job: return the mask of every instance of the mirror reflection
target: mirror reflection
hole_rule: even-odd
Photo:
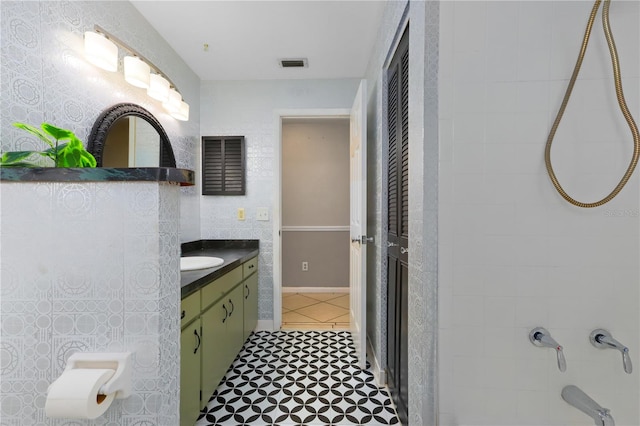
[[[160,164],[160,147],[161,143],[160,136],[150,123],[140,117],[132,116],[125,116],[116,120],[109,130],[105,143],[103,153],[103,167],[158,167]]]
[[[94,124],[88,139],[87,150],[95,156],[98,167],[128,168],[133,167],[176,167],[175,157],[168,137],[159,121],[148,111],[139,105],[128,103],[121,103],[113,106],[103,111]]]

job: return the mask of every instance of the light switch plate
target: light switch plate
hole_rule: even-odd
[[[245,219],[245,212],[244,208],[238,208],[237,213],[237,219],[241,221],[244,221]]]
[[[267,207],[258,207],[257,210],[257,220],[260,221],[268,221],[269,219],[269,211]]]

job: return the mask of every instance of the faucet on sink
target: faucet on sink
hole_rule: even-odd
[[[579,388],[573,385],[568,385],[563,388],[561,395],[566,402],[593,418],[596,426],[615,426],[614,420],[610,413],[609,409],[602,407],[598,404]]]

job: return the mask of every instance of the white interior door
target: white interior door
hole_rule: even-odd
[[[366,355],[366,234],[366,99],[366,80],[361,80],[350,114],[350,231],[351,238],[350,251],[350,326],[360,367],[365,369]]]

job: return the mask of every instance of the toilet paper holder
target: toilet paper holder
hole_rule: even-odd
[[[114,393],[115,398],[120,399],[126,398],[131,395],[132,388],[131,373],[131,352],[115,353],[86,353],[78,352],[71,355],[68,359],[64,372],[74,369],[111,369],[115,371],[114,375],[99,389],[99,394],[106,395]]]

